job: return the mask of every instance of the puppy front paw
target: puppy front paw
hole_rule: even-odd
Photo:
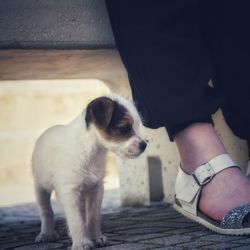
[[[83,243],[75,244],[73,243],[71,250],[90,250],[94,248],[94,246],[93,242],[88,239],[85,239]]]
[[[59,235],[55,232],[49,234],[43,233],[41,233],[36,237],[35,242],[38,243],[48,242],[52,242],[58,239],[59,237]]]
[[[100,238],[96,239],[94,239],[95,248],[96,247],[101,247],[106,245],[108,241],[106,236],[102,235]]]

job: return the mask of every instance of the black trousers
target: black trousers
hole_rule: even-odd
[[[196,122],[212,122],[211,116],[217,109],[221,108],[227,122],[235,134],[244,139],[250,140],[250,23],[250,1],[246,0],[237,1],[226,0],[118,0],[106,0],[111,23],[117,46],[123,62],[127,70],[134,100],[145,121],[145,126],[152,128],[165,126],[172,141],[174,135],[188,126]],[[208,86],[211,79],[214,87]]]

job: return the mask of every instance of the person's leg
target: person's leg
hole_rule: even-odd
[[[210,45],[213,58],[213,83],[217,92],[223,97],[222,106],[221,106],[226,122],[235,134],[241,138],[247,140],[249,147],[250,145],[250,98],[249,94],[250,90],[250,79],[249,75],[250,67],[250,34],[249,30],[250,24],[250,18],[249,13],[250,5],[250,1],[244,1],[236,2],[232,0],[210,0],[206,10],[211,9],[207,12],[207,19],[211,28],[210,37]],[[209,13],[217,7],[215,12],[213,11],[213,18],[209,18]]]
[[[204,23],[203,27],[209,29],[202,33],[207,38],[211,53],[212,69],[212,78],[215,89],[223,98],[222,103],[222,110],[228,124],[235,134],[245,139],[249,140],[250,136],[250,115],[249,111],[250,103],[249,93],[250,87],[250,81],[248,76],[250,51],[249,47],[250,41],[249,29],[250,19],[248,12],[250,5],[249,1],[243,1],[239,3],[229,0],[211,0],[203,3]],[[250,182],[240,170],[236,168],[229,168],[216,175],[209,184],[204,187],[201,194],[199,204],[199,209],[205,214],[211,218],[217,220],[221,220],[227,212],[234,208],[250,203]],[[196,124],[189,127],[174,135],[174,141],[176,142],[180,155],[183,168],[186,172],[191,173],[199,166],[207,162],[213,158],[221,154],[225,154],[226,150],[210,124]],[[248,216],[248,221],[250,224],[250,216]],[[210,17],[213,12],[213,18]]]
[[[250,81],[248,75],[250,67],[249,61],[250,53],[249,45],[250,43],[250,37],[249,33],[250,19],[248,12],[250,5],[248,1],[237,2],[229,0],[211,0],[203,2],[204,24],[207,29],[203,34],[206,38],[211,52],[212,70],[212,78],[215,89],[222,98],[221,108],[225,117],[226,121],[234,133],[244,139],[250,140],[250,115],[249,111],[250,103],[249,93],[250,89]],[[227,212],[236,207],[250,203],[250,182],[240,170],[236,168],[229,168],[216,175],[210,183],[203,188],[199,204],[199,208],[203,213],[216,220],[221,220]],[[210,160],[218,155],[226,153],[226,150],[210,124],[195,124],[174,135],[175,141],[179,150],[184,170],[191,173],[200,165]],[[250,216],[248,216],[248,222],[250,222]],[[210,17],[213,12],[213,18]]]
[[[117,47],[128,73],[129,78],[134,100],[144,120],[144,125],[151,128],[155,128],[167,125],[168,132],[171,139],[173,134],[196,121],[201,122],[211,122],[210,115],[217,110],[219,101],[212,88],[208,87],[208,82],[211,77],[208,56],[200,32],[200,21],[199,0],[193,0],[187,1],[183,0],[169,1],[139,0],[135,1],[131,0],[126,1],[120,0],[106,0],[113,32],[115,37]]]
[[[207,84],[210,78],[210,65],[200,32],[200,1],[129,1],[107,0],[107,5],[118,49],[127,70],[134,98],[138,105],[139,110],[143,115],[147,126],[153,128],[166,125],[170,139],[174,139],[178,147],[184,169],[190,172],[213,157],[224,153],[225,149],[214,132],[210,120],[210,116],[218,107],[219,102],[214,93],[213,89],[209,88]],[[221,172],[203,189],[199,206],[204,213],[215,219],[220,219],[228,209],[245,203],[246,199],[244,193],[249,192],[248,183],[238,189],[241,194],[242,200],[231,197],[234,203],[227,206],[213,197],[217,194],[219,199],[225,195],[225,201],[230,194],[218,194],[218,189],[223,184],[223,189],[234,190],[237,183],[242,177],[237,169],[229,169]],[[233,183],[229,183],[228,175],[234,176]],[[214,214],[211,207],[215,203],[217,207]]]

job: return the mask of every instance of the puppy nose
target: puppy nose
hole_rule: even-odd
[[[147,143],[145,141],[141,141],[139,145],[139,147],[142,153],[143,152],[144,152],[147,146]]]

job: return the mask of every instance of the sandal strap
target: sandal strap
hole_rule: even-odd
[[[228,154],[223,154],[218,156],[217,156],[208,162],[200,166],[191,174],[185,173],[180,167],[177,177],[176,181],[175,186],[176,197],[180,203],[183,209],[197,216],[197,205],[199,197],[202,187],[210,182],[216,174],[220,172],[225,169],[232,167],[236,167],[236,164],[232,160]]]
[[[236,229],[244,228],[243,223],[243,222],[246,217],[250,212],[250,204],[249,204],[236,208],[235,208],[229,211],[223,218],[221,222],[221,227],[225,229]]]
[[[228,154],[223,154],[214,158],[208,162],[198,167],[192,174],[194,178],[198,185],[203,186],[210,182],[216,174],[227,168],[233,167],[236,166],[236,165],[232,159],[230,158]]]

